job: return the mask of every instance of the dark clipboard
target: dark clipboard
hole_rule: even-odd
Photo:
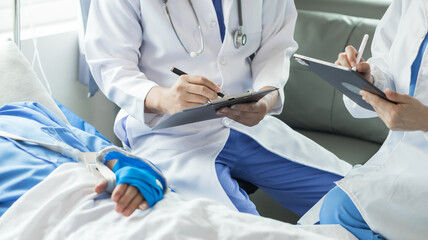
[[[297,54],[292,55],[296,61],[302,65],[306,67],[315,73],[353,101],[363,108],[374,111],[373,107],[362,99],[361,95],[358,93],[362,90],[364,90],[374,94],[390,102],[395,103],[395,102],[388,100],[384,92],[379,89],[371,83],[365,79],[357,72],[348,68],[324,61],[320,60]]]
[[[223,98],[219,98],[210,102],[206,104],[195,107],[185,109],[172,115],[168,118],[157,124],[153,129],[154,130],[162,129],[191,123],[209,120],[224,117],[216,114],[216,111],[221,108],[231,106],[237,104],[245,103],[256,102],[269,93],[277,90],[277,88],[273,88],[265,90],[256,92],[247,92],[240,94],[230,96],[226,96]]]

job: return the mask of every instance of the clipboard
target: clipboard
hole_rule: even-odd
[[[296,61],[302,65],[306,67],[315,73],[353,101],[363,108],[374,111],[373,107],[362,99],[362,96],[358,93],[362,90],[364,90],[374,94],[392,103],[396,103],[387,98],[384,92],[368,81],[355,71],[343,66],[340,66],[335,64],[320,60],[297,54],[292,55]]]
[[[223,98],[219,98],[207,103],[207,104],[185,109],[172,115],[168,118],[157,124],[152,130],[157,130],[187,124],[203,121],[224,117],[216,114],[216,111],[221,108],[231,106],[236,104],[256,102],[272,91],[275,91],[279,88],[273,88],[265,90],[256,92],[247,92],[240,94],[230,96],[226,96]]]

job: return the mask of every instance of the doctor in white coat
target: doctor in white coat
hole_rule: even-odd
[[[95,79],[103,93],[121,108],[116,120],[114,129],[116,134],[134,153],[149,159],[164,172],[172,189],[189,198],[202,197],[211,198],[239,211],[257,214],[257,210],[246,194],[239,186],[236,179],[241,179],[253,183],[264,190],[282,205],[301,215],[334,186],[333,182],[339,179],[350,170],[351,166],[304,136],[296,132],[279,120],[266,114],[277,114],[282,111],[284,96],[283,89],[288,77],[290,56],[296,51],[297,45],[293,39],[294,29],[297,14],[293,0],[260,0],[242,1],[242,6],[239,10],[240,0],[199,0],[195,1],[179,0],[140,0],[118,1],[92,0],[86,35],[86,56]],[[273,87],[280,89],[267,95],[257,103],[236,105],[232,108],[224,108],[218,112],[223,118],[190,124],[161,130],[152,130],[153,126],[174,113],[186,108],[203,104],[216,98],[219,91],[228,95],[264,89]],[[169,71],[174,66],[190,74],[179,77]]]
[[[373,57],[366,62],[358,63],[357,69],[364,77],[386,92],[386,96],[396,104],[384,100],[365,91],[361,93],[363,98],[375,108],[376,112],[363,109],[344,96],[345,105],[354,117],[370,117],[379,116],[391,130],[383,146],[365,165],[355,168],[342,180],[337,183],[338,187],[327,194],[320,214],[321,224],[341,224],[360,239],[425,239],[428,234],[428,121],[428,55],[427,51],[428,39],[428,3],[423,0],[394,0],[385,14],[377,28],[374,38],[372,48]],[[344,53],[340,53],[337,64],[350,67],[356,65],[357,50],[349,45]]]

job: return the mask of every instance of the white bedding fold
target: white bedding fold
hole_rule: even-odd
[[[82,165],[74,163],[62,164],[46,179],[21,197],[0,219],[0,239],[131,239],[265,239],[343,239],[356,239],[351,234],[341,227],[336,225],[324,226],[297,226],[249,214],[237,213],[224,206],[207,199],[185,200],[177,194],[173,193],[166,194],[165,199],[156,204],[152,210],[143,212],[138,210],[130,217],[124,217],[114,211],[114,204],[107,194],[96,195],[93,189],[98,180]]]

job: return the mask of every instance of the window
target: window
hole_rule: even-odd
[[[74,0],[21,0],[21,39],[26,39],[34,37],[34,32],[37,37],[46,35],[75,30],[77,29],[78,9],[78,1]],[[0,40],[11,39],[13,38],[13,23],[14,25],[13,12],[14,0],[0,0]],[[31,28],[32,25],[34,29]]]

